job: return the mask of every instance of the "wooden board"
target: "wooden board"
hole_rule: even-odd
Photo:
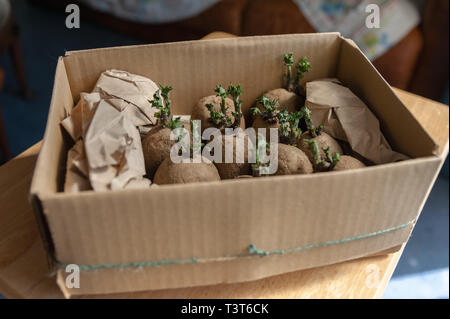
[[[398,252],[364,258],[324,267],[294,272],[250,282],[235,284],[224,284],[211,286],[109,295],[93,296],[81,296],[88,298],[108,297],[119,298],[377,298],[381,297],[401,255],[403,247]],[[0,293],[9,298],[64,298],[56,284],[55,277],[50,276],[46,257],[39,237],[37,228],[28,199],[29,189],[35,162],[42,143],[38,143],[9,162],[0,167]],[[447,106],[400,90],[394,90],[439,145],[441,154],[448,152],[449,124],[449,112]],[[230,36],[222,33],[214,37]]]

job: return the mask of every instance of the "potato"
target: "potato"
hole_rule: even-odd
[[[325,159],[326,155],[323,149],[328,147],[332,156],[337,152],[343,154],[342,149],[337,141],[325,132],[321,132],[321,134],[313,138],[307,131],[302,136],[297,145],[297,147],[303,151],[308,157],[311,162],[314,163],[314,158],[313,154],[310,149],[308,143],[306,143],[305,139],[308,139],[316,141],[319,148],[320,154],[323,159]]]
[[[333,169],[333,170],[337,171],[348,170],[366,167],[366,165],[357,159],[353,157],[346,155],[342,155],[344,156],[340,156],[340,160],[339,161]]]
[[[263,120],[261,116],[257,115],[254,120],[252,124],[252,126],[255,130],[256,134],[258,134],[258,128],[266,128],[266,132],[265,137],[267,142],[270,142],[270,128],[274,128],[279,129],[280,125],[278,121],[277,121],[274,123],[270,123],[266,121]],[[278,137],[277,142],[279,139]],[[278,135],[279,137],[279,132]]]
[[[170,184],[185,183],[202,182],[219,181],[220,177],[216,167],[213,163],[205,163],[206,159],[202,158],[202,163],[176,163],[172,162],[171,158],[167,157],[161,164],[156,171],[154,178],[154,183],[158,185]]]
[[[277,88],[279,89],[274,89],[267,92],[263,95],[271,100],[278,99],[279,107],[281,109],[285,109],[290,112],[294,112],[299,111],[300,107],[304,105],[304,99],[292,92],[290,92],[283,88]]]
[[[212,104],[215,111],[221,111],[221,97],[215,95],[211,95],[202,98],[194,107],[192,111],[191,118],[193,120],[201,120],[201,129],[202,133],[205,129],[216,126],[209,120],[210,116],[210,112],[205,105],[208,104]],[[233,102],[228,96],[225,100],[225,103],[228,108],[226,112],[226,115],[234,120],[232,113],[235,109]],[[240,125],[243,130],[245,129],[245,120],[242,116]],[[222,127],[216,127],[219,129],[224,129],[223,125]]]
[[[233,146],[233,163],[225,163],[225,135],[222,135],[222,163],[215,163],[221,179],[231,179],[236,178],[241,175],[251,175],[251,165],[248,161],[248,154],[249,140],[247,135],[243,134],[244,147],[237,149],[236,146],[236,135],[232,136]],[[241,154],[244,161],[243,163],[236,163],[237,154]],[[251,141],[249,145],[252,145]]]
[[[145,164],[146,172],[147,176],[152,180],[158,166],[162,163],[164,159],[170,156],[170,151],[176,140],[170,140],[171,129],[159,125],[150,130],[145,136],[142,141],[142,145]],[[184,128],[190,132],[190,128],[188,124],[184,125]]]
[[[310,161],[306,155],[303,151],[294,146],[278,143],[278,167],[277,171],[275,175],[303,174],[313,173],[313,167]]]

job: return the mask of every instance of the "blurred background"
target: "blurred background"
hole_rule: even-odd
[[[212,31],[222,31],[242,36],[337,31],[355,41],[391,85],[449,105],[449,0],[443,0],[198,0],[13,0],[0,0],[0,164],[17,155],[43,138],[57,58],[67,51],[103,47],[198,39]],[[448,159],[437,181],[390,283],[385,292],[384,298],[449,298],[449,202]],[[78,4],[81,14],[81,28],[66,29],[66,6],[70,3]],[[380,7],[380,29],[369,29],[365,26],[366,6],[373,3]]]

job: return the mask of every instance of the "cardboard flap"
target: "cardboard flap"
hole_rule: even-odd
[[[338,78],[367,104],[379,119],[382,131],[388,140],[394,150],[410,156],[414,158],[434,155],[438,155],[438,146],[413,115],[404,105],[397,96],[389,85],[366,57],[362,53],[353,41],[343,38],[337,73]]]
[[[31,186],[31,195],[37,195],[44,193],[53,193],[60,190],[64,176],[64,163],[67,156],[67,145],[64,144],[64,137],[60,125],[60,121],[69,115],[74,105],[67,75],[63,59],[59,58],[57,64],[53,90],[48,118],[44,136],[44,140],[37,160]]]

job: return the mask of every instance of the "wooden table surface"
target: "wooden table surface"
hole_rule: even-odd
[[[368,257],[328,266],[289,273],[250,282],[235,284],[224,284],[211,286],[96,296],[81,296],[89,298],[107,297],[122,298],[380,298],[394,270],[403,250],[403,246],[398,252]],[[9,298],[64,298],[57,286],[55,277],[50,276],[46,258],[28,198],[29,190],[34,167],[41,144],[37,143],[22,154],[0,167],[0,293]],[[448,151],[449,125],[449,112],[447,106],[400,90],[395,90],[401,99],[439,145],[441,156],[445,157]]]

